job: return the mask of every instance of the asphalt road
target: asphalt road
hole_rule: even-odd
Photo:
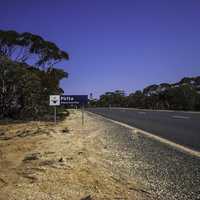
[[[176,143],[197,151],[200,151],[200,113],[176,111],[163,111],[141,110],[137,109],[109,108],[88,108],[87,110],[94,113],[99,114],[103,116],[117,121],[122,122],[137,128],[144,130],[153,134],[169,140]]]
[[[123,173],[134,181],[139,179],[138,185],[140,189],[144,189],[148,193],[143,193],[149,196],[144,196],[144,199],[153,200],[200,200],[200,157],[180,151],[165,144],[144,135],[136,133],[128,128],[112,122],[89,112],[89,115],[104,127],[104,131],[101,132],[104,143],[106,152],[109,152],[112,154],[106,158],[114,158],[117,162],[110,163],[112,167],[110,169],[112,170],[111,174],[115,174],[119,172]],[[123,177],[122,173],[120,177]],[[118,198],[122,200],[123,198]]]

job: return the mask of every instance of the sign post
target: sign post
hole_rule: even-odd
[[[54,106],[54,123],[56,124],[57,119],[56,106],[60,106],[60,95],[50,95],[50,100],[49,104],[50,106]]]
[[[82,110],[81,108],[82,112],[82,127],[84,124],[84,105],[82,105]]]
[[[57,119],[56,106],[65,105],[76,105],[76,109],[77,109],[77,105],[80,106],[81,110],[82,126],[84,125],[84,107],[88,102],[88,96],[86,95],[50,95],[50,99],[49,104],[50,106],[54,106],[54,123],[56,124]]]
[[[56,125],[56,117],[57,119],[56,114],[56,106],[54,106],[54,122]]]
[[[81,113],[82,127],[84,124],[84,106],[87,105],[88,101],[88,95],[61,95],[60,97],[60,101],[61,105],[70,105],[68,104],[72,105],[71,104],[73,105],[74,103],[76,110],[78,105],[81,109]]]

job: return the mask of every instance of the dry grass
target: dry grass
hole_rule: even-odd
[[[52,199],[53,200],[78,200],[83,199],[87,200],[96,199],[144,199],[148,196],[141,188],[137,180],[133,180],[124,172],[120,172],[116,171],[118,164],[118,160],[110,149],[106,148],[107,142],[104,135],[108,127],[103,122],[95,120],[86,115],[86,123],[83,128],[81,124],[81,112],[71,110],[70,116],[55,126],[51,123],[45,122],[41,123],[37,122],[32,122],[21,124],[0,125],[0,200],[31,200],[35,199],[42,200]]]

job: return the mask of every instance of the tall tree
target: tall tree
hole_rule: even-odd
[[[0,31],[0,117],[9,117],[30,116],[28,117],[42,116],[49,111],[48,100],[50,94],[60,94],[64,91],[60,87],[60,80],[68,77],[68,73],[61,69],[55,68],[54,65],[63,60],[67,60],[69,58],[68,54],[60,49],[53,43],[45,40],[41,37],[30,33],[18,33],[14,31]]]
[[[11,60],[23,63],[28,62],[26,63],[35,62],[31,64],[44,68],[51,67],[63,60],[68,60],[69,56],[66,52],[61,50],[53,43],[45,40],[40,36],[30,33],[27,32],[23,33],[19,33],[15,31],[8,31],[0,30],[0,54],[1,56],[5,56],[11,59]]]

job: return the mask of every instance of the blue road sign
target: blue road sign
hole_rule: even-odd
[[[73,104],[86,105],[88,102],[88,95],[61,95],[60,98],[60,104],[62,105],[69,104]]]

